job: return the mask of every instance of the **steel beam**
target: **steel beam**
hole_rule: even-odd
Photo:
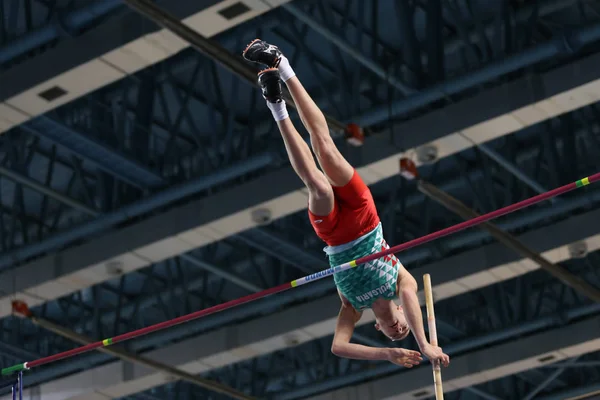
[[[3,175],[54,199],[64,204],[77,209],[93,217],[99,216],[100,212],[84,205],[68,197],[54,191],[36,182],[31,179],[20,175],[6,168],[0,166],[0,174]],[[99,149],[99,145],[76,132],[67,130],[59,124],[45,117],[41,117],[27,124],[29,125],[38,126],[43,122],[46,127],[43,134],[39,130],[34,133],[44,136],[53,131],[57,134],[52,137],[62,143],[66,140],[76,144],[81,144],[85,150],[97,153]],[[196,266],[208,271],[241,287],[252,292],[257,292],[263,290],[262,289],[236,276],[188,254],[183,254],[181,258]],[[110,153],[105,150],[100,152],[98,160],[102,167],[108,168],[119,165],[125,164],[123,169],[116,170],[111,171],[118,177],[122,178],[126,178],[137,170],[128,165],[127,158],[116,153]],[[146,182],[146,186],[154,186],[166,183],[161,177],[148,171],[154,181]],[[136,180],[143,184],[145,181],[143,173],[135,175]],[[121,160],[115,162],[115,159]]]
[[[431,0],[426,3],[426,37],[425,42],[427,49],[427,55],[425,60],[421,56],[421,65],[426,64],[428,68],[428,78],[434,83],[443,81],[446,74],[445,67],[446,62],[445,57],[445,51],[451,45],[444,46],[444,35],[443,31],[444,15],[444,7],[441,0]],[[455,43],[460,41],[454,40]]]
[[[154,4],[153,2],[146,0],[123,0],[128,6],[165,29],[170,31],[187,42],[198,51],[206,55],[214,60],[222,66],[254,87],[258,87],[256,76],[257,70],[233,55],[225,48],[215,41],[207,39],[183,23],[175,17]],[[346,124],[338,121],[331,116],[325,115],[327,121],[334,134],[338,134],[344,132],[346,128]],[[295,108],[293,100],[289,94],[285,92],[284,97],[286,103]]]
[[[565,284],[579,292],[595,302],[600,303],[600,290],[567,270],[561,266],[553,263],[538,253],[522,243],[513,236],[499,228],[494,224],[490,222],[480,224],[479,228],[488,232],[497,240],[505,246],[538,264],[540,267]],[[418,187],[420,191],[452,212],[467,220],[480,216],[480,214],[471,209],[455,198],[439,189],[433,185],[423,180],[419,180]]]
[[[285,3],[282,7],[296,18],[311,28],[333,44],[376,75],[383,79],[384,81],[404,94],[411,94],[416,91],[411,88],[382,68],[379,65],[362,54],[343,39],[336,35],[313,18],[291,3]]]
[[[290,265],[294,266],[304,273],[309,274],[327,268],[328,262],[319,254],[310,253],[306,250],[301,248],[271,232],[266,228],[259,227],[234,236],[244,243],[262,252],[278,259]]]
[[[248,291],[253,292],[259,292],[265,289],[260,287],[259,287],[238,276],[228,272],[224,270],[209,263],[192,256],[188,254],[184,254],[179,257],[184,260],[197,267],[212,273]]]
[[[72,69],[101,57],[114,50],[123,47],[145,35],[156,32],[155,26],[145,23],[142,17],[125,9],[118,17],[109,19],[80,35],[61,42],[52,48],[30,59],[25,60],[16,67],[0,73],[1,79],[5,84],[0,87],[0,102],[8,99],[67,72]],[[170,0],[169,9],[180,18],[186,18],[198,12],[203,4],[178,0]],[[96,8],[96,12],[123,6],[121,0],[96,0],[92,7]],[[89,13],[83,8],[75,12],[80,12],[79,20],[85,19],[91,22],[94,18],[102,17],[102,13],[94,15]],[[48,25],[45,29],[60,29],[59,22]],[[28,36],[23,36],[23,45]],[[135,75],[130,75],[128,79],[135,78]],[[40,41],[27,42],[34,44]],[[18,51],[22,55],[23,48]]]
[[[541,383],[528,393],[526,397],[522,400],[532,400],[550,384],[556,380],[566,369],[568,366],[573,365],[577,362],[578,358],[579,357],[575,357],[565,362],[565,366],[554,371]]]
[[[479,389],[472,387],[466,387],[468,388],[463,389],[474,394],[482,399],[487,400],[501,400],[500,398],[489,394]]]
[[[0,48],[0,65],[47,44],[60,37],[65,30],[75,32],[83,28],[95,20],[100,18],[122,5],[119,0],[98,0],[61,18],[61,21],[54,21],[47,24],[47,25],[21,37],[8,45]]]
[[[24,359],[33,359],[41,357],[39,355],[23,349],[17,346],[3,342],[0,342],[0,350],[9,354],[13,357]]]
[[[20,262],[40,254],[63,246],[85,237],[105,230],[119,223],[164,206],[193,194],[230,180],[244,172],[247,173],[264,168],[272,163],[273,154],[265,153],[233,165],[207,177],[200,177],[183,186],[173,186],[156,194],[115,211],[107,214],[100,218],[86,224],[78,226],[65,232],[59,233],[43,241],[13,251],[0,257],[0,270],[4,269],[15,263]]]
[[[540,398],[539,400],[579,400],[577,399],[586,400],[597,400],[589,396],[600,395],[600,384],[589,384],[591,385],[580,387],[576,387],[567,389],[554,394],[548,395]]]
[[[158,293],[137,297],[135,301],[123,305],[119,308],[105,311],[99,315],[100,323],[107,325],[114,323],[115,319],[124,318],[128,315],[132,315],[139,311],[153,307],[157,302],[157,295],[160,299],[171,295],[185,297],[186,293],[183,286],[178,286],[171,289]],[[215,285],[218,281],[217,277],[224,274],[218,275],[209,275],[207,283],[204,278],[193,279],[188,282],[185,288],[189,291],[200,291],[206,283],[209,285]],[[245,260],[230,266],[231,270],[239,272],[234,276],[238,279],[240,279],[238,275],[242,275],[252,267],[251,261]],[[94,319],[82,319],[74,326],[78,329],[90,330],[89,325],[95,323]],[[261,262],[267,262],[266,257],[258,256],[254,261]],[[256,291],[254,285],[249,285],[244,287],[245,290]],[[218,267],[208,264],[212,270]],[[211,325],[206,328],[208,329],[215,326]],[[198,256],[193,259],[199,260]],[[229,280],[234,284],[236,283]]]
[[[561,56],[572,54],[580,48],[586,45],[600,40],[600,23],[592,26],[579,29],[571,35],[565,35],[538,45],[536,47],[524,50],[517,54],[490,64],[477,71],[473,71],[460,77],[441,83],[401,100],[395,101],[387,107],[380,107],[371,111],[364,113],[356,118],[357,123],[366,127],[374,125],[384,120],[407,114],[431,103],[475,86],[483,84],[499,77],[526,67]]]
[[[226,395],[234,399],[243,400],[254,400],[255,398],[220,383],[191,374],[179,368],[176,368],[169,365],[128,351],[119,346],[98,348],[98,351],[105,353],[131,363],[160,372],[186,382],[208,389],[213,392]],[[33,315],[25,316],[36,325],[58,335],[82,345],[87,345],[96,341],[63,327]]]
[[[86,214],[94,216],[100,214],[95,209],[50,188],[30,178],[12,170],[2,166],[0,166],[0,175],[1,175],[11,180],[59,202],[75,209],[83,212]]]
[[[547,369],[580,368],[593,368],[600,367],[600,361],[579,361],[575,363],[558,363],[546,366],[543,368]]]
[[[484,144],[473,144],[483,153],[493,160],[499,165],[535,191],[538,193],[543,193],[549,190],[542,186],[537,182],[525,174],[515,165],[498,153],[486,145]]]
[[[99,216],[100,212],[84,205],[69,197],[56,192],[36,182],[29,178],[20,175],[6,168],[0,166],[0,174],[5,176],[32,189],[50,197],[64,204],[77,209],[93,217]],[[252,292],[257,292],[263,290],[241,278],[227,272],[204,261],[198,259],[188,254],[180,255],[180,257],[195,266],[206,270],[243,288]]]
[[[41,116],[25,123],[19,127],[37,136],[45,138],[65,149],[74,153],[106,172],[125,181],[131,185],[145,189],[155,189],[166,184],[166,180],[156,173],[145,166],[113,149],[109,148],[93,139],[46,116]]]

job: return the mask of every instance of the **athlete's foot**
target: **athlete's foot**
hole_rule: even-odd
[[[262,90],[262,94],[265,99],[266,100],[271,103],[278,103],[282,102],[283,93],[281,83],[279,71],[275,68],[270,68],[259,72],[258,77],[258,82]]]
[[[245,49],[242,54],[245,59],[249,61],[262,64],[270,68],[277,68],[281,60],[282,54],[278,47],[277,47],[259,39],[255,39]]]

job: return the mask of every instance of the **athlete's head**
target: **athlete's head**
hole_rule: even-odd
[[[397,305],[391,300],[387,306],[384,305],[376,306],[372,307],[376,318],[375,328],[380,331],[391,340],[396,341],[402,340],[407,337],[410,332],[402,307]]]

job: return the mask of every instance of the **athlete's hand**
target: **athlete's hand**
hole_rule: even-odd
[[[406,367],[411,368],[416,365],[419,365],[422,360],[421,354],[417,351],[409,350],[401,348],[387,348],[387,360],[397,365]]]
[[[422,353],[432,362],[439,362],[445,367],[449,366],[450,359],[448,355],[443,353],[442,347],[437,346],[432,346],[431,344],[427,344],[421,348]]]

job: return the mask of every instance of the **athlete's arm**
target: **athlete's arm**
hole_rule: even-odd
[[[399,296],[401,300],[406,318],[412,332],[421,350],[428,344],[424,329],[422,312],[417,294],[418,287],[415,279],[407,270],[400,266],[398,279],[399,283]]]
[[[427,340],[424,329],[422,312],[417,294],[418,287],[416,281],[412,275],[402,267],[400,267],[399,274],[399,294],[404,308],[404,312],[408,323],[422,353],[432,361],[435,360],[441,362],[444,366],[448,366],[449,362],[449,356],[443,353],[442,349],[438,346],[432,346]]]
[[[340,357],[363,360],[388,360],[387,353],[385,348],[377,348],[356,344],[350,342],[356,324],[363,314],[357,311],[353,307],[342,304],[338,317],[332,347],[332,353]]]

